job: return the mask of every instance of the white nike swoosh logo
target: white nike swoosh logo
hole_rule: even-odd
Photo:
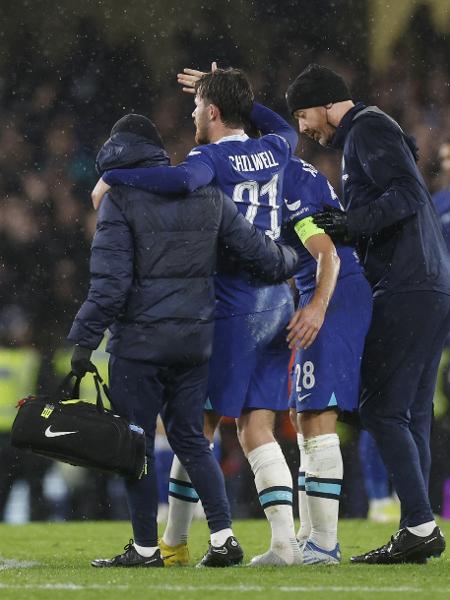
[[[45,437],[52,438],[52,437],[56,437],[73,434],[78,433],[78,431],[51,431],[51,426],[48,426],[44,433]]]
[[[213,552],[221,554],[228,554],[228,550],[225,548],[217,548],[213,547],[212,550]]]
[[[285,200],[285,204],[287,208],[291,211],[295,211],[299,209],[301,205],[301,200],[299,200],[290,204]]]
[[[311,393],[306,394],[301,396],[298,396],[298,401],[300,402],[305,399],[311,395]]]

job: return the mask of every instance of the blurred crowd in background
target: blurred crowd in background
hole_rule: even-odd
[[[387,68],[380,70],[370,63],[369,15],[366,2],[343,1],[338,3],[293,1],[282,3],[265,1],[238,3],[244,14],[230,13],[230,1],[210,9],[194,1],[195,28],[183,23],[183,14],[175,10],[169,15],[179,26],[159,24],[164,44],[136,33],[125,38],[107,36],[108,24],[91,16],[60,15],[62,27],[71,28],[70,44],[56,53],[46,52],[45,29],[20,22],[12,35],[3,36],[0,88],[0,376],[0,461],[16,462],[17,472],[0,480],[0,520],[5,517],[7,499],[14,479],[29,481],[29,505],[24,518],[126,518],[120,481],[110,477],[81,475],[34,457],[12,457],[6,442],[15,394],[47,390],[68,368],[68,353],[65,340],[72,320],[87,292],[89,251],[97,217],[90,204],[90,192],[97,179],[94,166],[96,153],[115,121],[129,111],[148,115],[158,126],[174,163],[180,162],[194,144],[192,118],[193,98],[177,89],[176,72],[186,66],[206,70],[213,59],[221,66],[239,66],[248,73],[258,99],[288,118],[284,101],[286,86],[310,61],[336,68],[348,81],[356,99],[376,105],[396,119],[418,142],[422,171],[432,192],[450,185],[449,176],[440,170],[439,150],[450,137],[450,37],[436,30],[428,4],[418,4],[392,48]],[[262,515],[248,468],[235,439],[233,423],[222,428],[221,456],[236,517]],[[348,516],[366,516],[367,506],[357,454],[357,434],[348,427],[342,430],[346,475],[342,513]],[[440,391],[440,420],[435,450],[434,507],[438,513],[445,510],[445,479],[450,476],[447,459],[449,442],[445,392]],[[318,148],[302,138],[297,153],[325,173],[339,192],[339,154]],[[295,473],[295,439],[288,422],[280,418],[279,434]],[[17,380],[14,390],[10,384],[11,372]],[[166,447],[161,436],[162,462]],[[171,52],[164,53],[169,36]],[[248,24],[258,27],[248,35]],[[333,8],[325,15],[324,4]],[[100,350],[98,361],[106,360]]]

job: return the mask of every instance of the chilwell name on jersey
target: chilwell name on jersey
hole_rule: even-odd
[[[252,172],[270,168],[273,167],[279,167],[279,163],[275,160],[272,151],[268,150],[252,154],[245,154],[230,156],[228,157],[234,169],[240,172]]]

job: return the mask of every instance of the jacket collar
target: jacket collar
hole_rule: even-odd
[[[330,146],[332,148],[339,149],[343,148],[347,134],[352,126],[353,119],[358,113],[366,107],[366,106],[363,102],[359,102],[347,112],[341,120],[331,141]]]

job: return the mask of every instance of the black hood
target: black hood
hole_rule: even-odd
[[[134,133],[124,132],[119,132],[112,135],[103,145],[96,158],[96,169],[100,176],[107,170],[118,168],[149,167],[153,166],[168,165],[170,162],[169,156],[165,150],[155,143],[148,139]]]

